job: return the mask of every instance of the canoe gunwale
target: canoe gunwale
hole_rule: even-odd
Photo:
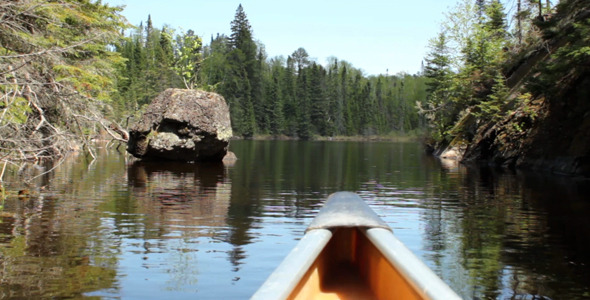
[[[343,228],[355,228],[360,232],[380,251],[382,255],[403,277],[423,299],[443,300],[450,299],[461,299],[453,290],[416,256],[394,235],[392,230],[357,194],[348,192],[339,192],[331,195],[307,229],[303,237],[251,298],[255,300],[266,299],[288,299],[303,278],[330,241],[337,230]]]
[[[378,228],[373,228],[362,231],[370,241],[393,266],[396,270],[402,274],[409,284],[413,286],[414,290],[425,299],[441,300],[454,299],[461,299],[452,289],[398,239],[389,231]]]
[[[291,293],[296,287],[311,266],[315,261],[332,237],[332,231],[325,229],[318,229],[306,233],[303,237],[268,278],[256,293],[250,299],[287,299]]]

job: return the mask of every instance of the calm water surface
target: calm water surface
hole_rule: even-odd
[[[579,179],[519,173],[502,173],[483,168],[456,167],[424,154],[419,144],[411,143],[264,141],[232,141],[231,148],[240,160],[231,165],[211,165],[132,163],[114,149],[102,147],[97,160],[75,156],[26,187],[19,174],[39,173],[36,169],[7,168],[3,183],[8,195],[0,212],[0,299],[44,298],[143,299],[247,299],[290,251],[329,194],[339,190],[357,191],[393,229],[395,234],[461,296],[467,299],[590,299],[590,199],[590,182]],[[20,198],[15,192],[27,188],[30,196]]]

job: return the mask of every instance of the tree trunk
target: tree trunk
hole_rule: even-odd
[[[521,17],[522,19],[521,12],[521,1],[523,0],[518,0],[517,5],[517,15],[516,13],[517,19],[517,27],[518,45],[521,46],[522,44],[522,34]]]

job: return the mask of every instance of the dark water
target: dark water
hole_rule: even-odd
[[[497,172],[488,169],[457,167],[426,155],[416,143],[262,141],[233,141],[231,147],[239,159],[234,165],[210,164],[202,165],[130,163],[115,150],[102,148],[96,161],[81,157],[70,159],[27,188],[30,196],[18,197],[14,191],[26,188],[18,174],[40,171],[8,167],[3,179],[8,195],[0,212],[0,299],[40,298],[151,299],[247,299],[294,246],[328,194],[341,190],[357,191],[389,225],[404,243],[465,299],[590,299],[590,199],[590,181],[533,174]]]

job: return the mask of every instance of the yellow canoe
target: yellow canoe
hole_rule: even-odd
[[[412,299],[461,299],[458,295],[394,236],[391,229],[357,194],[348,192],[339,192],[331,195],[310,225],[302,239],[253,296],[252,300],[271,299]]]

